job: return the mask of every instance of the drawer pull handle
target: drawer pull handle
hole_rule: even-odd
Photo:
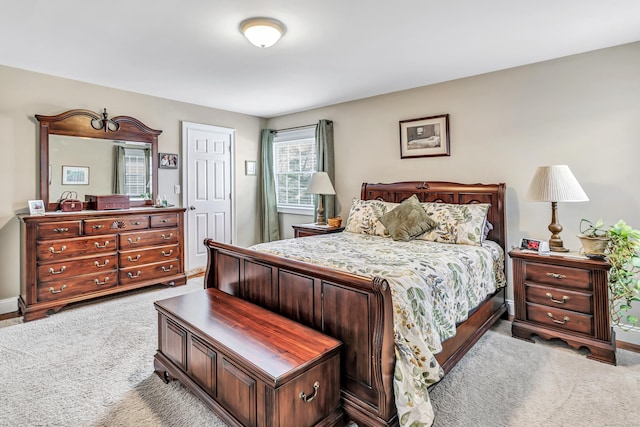
[[[306,403],[308,403],[312,401],[317,395],[319,387],[320,386],[319,381],[316,381],[313,386],[314,390],[312,394],[308,396],[306,395],[304,391],[300,392],[299,396],[301,400],[302,400]]]
[[[134,262],[139,260],[141,256],[139,253],[135,258],[135,259],[130,256],[127,257],[128,261],[130,262]]]
[[[132,225],[139,225],[143,223],[140,221],[134,221],[133,220]]]
[[[141,275],[141,271],[137,271],[137,274],[136,275],[132,274],[134,273],[128,272],[128,276],[133,279],[134,278],[136,278],[140,276]]]
[[[127,239],[130,244],[136,244],[142,239],[139,237],[138,236],[134,242],[131,238],[129,238]]]
[[[104,285],[108,282],[109,278],[107,277],[103,280],[105,281],[100,282],[98,279],[94,279],[95,283],[97,286]]]
[[[54,232],[61,233],[69,231],[69,228],[63,227],[59,228],[57,228],[53,229]]]
[[[161,268],[163,271],[164,272],[168,272],[172,270],[174,266],[172,264],[168,269],[164,266],[161,266]]]
[[[566,275],[555,273],[546,273],[547,276],[557,279],[565,279],[566,277]]]
[[[97,267],[101,268],[107,266],[109,263],[109,261],[110,260],[106,259],[103,264],[99,264],[99,262],[98,261],[94,261],[94,265]]]
[[[552,313],[547,313],[547,314],[551,319],[554,323],[560,324],[563,325],[567,323],[570,320],[568,316],[564,316],[563,319],[564,320],[559,320],[555,319]]]
[[[60,274],[66,270],[66,266],[62,266],[60,270],[59,271],[55,271],[54,268],[49,268],[49,273],[52,274],[57,275],[55,274]]]
[[[66,285],[62,285],[59,290],[56,291],[53,287],[50,287],[49,289],[50,293],[55,294],[61,293],[67,286]]]
[[[104,225],[93,225],[92,228],[95,229],[100,229],[104,228]]]
[[[546,293],[546,296],[553,302],[559,304],[563,304],[570,299],[569,298],[568,296],[564,296],[563,295],[562,300],[558,300],[554,299],[551,293]]]
[[[54,254],[59,254],[66,250],[67,248],[67,247],[63,245],[59,251],[57,251],[53,248],[55,247],[49,247],[49,251]]]
[[[98,248],[105,248],[109,245],[109,241],[105,241],[103,246],[102,244],[101,246],[98,242],[94,242],[95,247]]]
[[[163,256],[168,257],[172,255],[173,251],[174,250],[170,250],[169,253],[165,253],[164,249],[162,252],[162,254]]]
[[[168,237],[167,235],[166,237],[165,234],[163,234],[161,235],[162,239],[167,240],[171,239],[173,235],[173,233],[169,233]]]
[[[167,223],[170,221],[167,219],[161,219],[160,223],[161,222],[163,223]]]

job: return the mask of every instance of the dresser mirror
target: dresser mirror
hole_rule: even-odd
[[[40,196],[47,207],[47,211],[55,211],[58,207],[58,201],[62,196],[71,194],[75,198],[84,201],[86,195],[127,194],[130,198],[130,206],[152,205],[157,195],[157,160],[158,156],[157,137],[163,131],[151,129],[135,118],[126,116],[109,118],[106,110],[100,114],[87,110],[71,110],[55,116],[35,115],[40,124]]]

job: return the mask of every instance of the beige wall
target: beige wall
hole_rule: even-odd
[[[7,301],[17,301],[20,280],[19,265],[20,260],[19,223],[15,214],[26,211],[28,200],[38,198],[37,129],[35,114],[54,115],[72,109],[81,108],[99,112],[104,108],[113,116],[122,115],[133,116],[152,128],[164,130],[159,137],[159,152],[181,153],[181,137],[180,122],[185,121],[226,127],[235,129],[235,195],[237,244],[244,246],[256,243],[259,238],[258,205],[258,183],[257,176],[244,176],[244,160],[257,160],[260,132],[265,120],[250,116],[168,100],[6,67],[0,66],[0,137],[1,155],[3,166],[0,170],[0,253],[0,304],[2,309]],[[166,194],[170,203],[180,205],[180,195],[173,194],[173,184],[180,184],[181,171],[161,169],[158,174],[159,194]]]
[[[275,129],[314,123],[321,118],[334,120],[336,172],[335,186],[342,217],[347,218],[351,198],[359,196],[361,182],[389,182],[407,180],[438,180],[471,183],[505,182],[507,186],[507,225],[509,246],[516,246],[523,237],[549,239],[550,204],[523,200],[537,165],[568,164],[590,199],[589,203],[559,203],[559,219],[564,228],[562,235],[566,247],[577,251],[581,246],[575,236],[581,218],[603,218],[608,225],[622,218],[635,227],[640,229],[640,194],[637,190],[640,174],[637,164],[640,158],[640,42],[617,47],[361,100],[271,119],[266,124]],[[446,157],[399,159],[399,121],[443,114],[450,114],[451,155]],[[309,220],[305,218],[283,218],[284,225]],[[291,231],[283,228],[283,237],[289,236]]]

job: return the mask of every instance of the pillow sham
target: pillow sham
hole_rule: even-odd
[[[376,235],[384,237],[389,237],[389,233],[383,224],[379,221],[379,217],[392,210],[400,204],[376,200],[361,200],[354,197],[350,210],[349,215],[345,224],[345,231],[363,234]]]
[[[484,238],[485,225],[490,204],[484,204],[480,203],[472,204],[453,204],[430,202],[426,202],[421,205],[430,217],[438,223],[437,227],[430,231],[418,237],[419,239],[443,243],[476,245],[478,246],[482,245]]]
[[[398,241],[409,241],[430,230],[437,226],[437,223],[427,215],[415,194],[409,198],[405,200],[398,206],[380,217],[379,220],[386,228],[393,240]]]

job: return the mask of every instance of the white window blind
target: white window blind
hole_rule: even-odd
[[[124,186],[125,193],[134,196],[134,197],[143,195],[148,191],[146,184],[146,151],[143,149],[138,149],[126,148],[124,161],[125,165],[124,173],[125,172]]]

